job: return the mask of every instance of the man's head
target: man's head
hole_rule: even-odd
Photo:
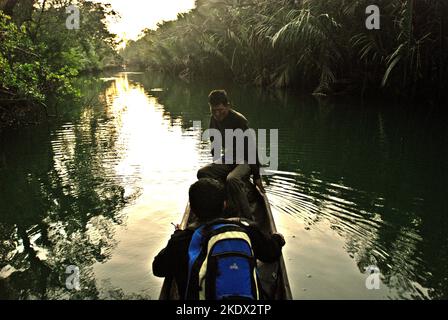
[[[222,215],[222,211],[224,207],[225,197],[225,190],[223,184],[214,179],[208,178],[201,178],[189,187],[189,200],[191,208],[201,222],[214,219],[219,217]]]
[[[212,91],[211,91],[208,98],[209,98],[209,104],[211,113],[215,120],[219,122],[225,119],[226,118],[230,110],[230,104],[228,100],[227,94],[225,90],[214,90]]]

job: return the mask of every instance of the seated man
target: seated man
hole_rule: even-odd
[[[246,259],[255,258],[248,264],[255,268],[255,259],[265,262],[275,262],[280,256],[282,247],[285,243],[283,236],[279,234],[265,235],[254,225],[238,223],[230,220],[219,219],[225,206],[225,193],[223,185],[215,179],[205,178],[197,181],[189,188],[189,196],[190,206],[198,220],[199,224],[197,228],[191,227],[184,230],[176,230],[166,246],[155,258],[152,265],[154,275],[160,277],[173,277],[176,281],[181,299],[209,299],[211,293],[203,293],[209,289],[201,287],[201,271],[203,278],[209,278],[211,274],[218,276],[223,272],[209,272],[210,265],[227,265],[226,270],[238,271],[232,279],[241,279],[241,274]],[[214,244],[213,236],[217,236],[222,241],[226,232],[233,237],[226,238],[242,249],[247,242],[249,248],[247,254],[240,254],[235,261],[213,260],[209,247],[217,248],[216,244],[208,246],[209,243]],[[231,279],[219,282],[227,285],[219,292],[214,294],[211,299],[229,298],[229,292],[237,292],[239,288],[233,291]],[[203,267],[205,256],[208,260],[208,266]],[[235,283],[242,284],[244,279]],[[202,273],[207,268],[207,275]],[[213,287],[218,291],[216,285],[217,281]],[[224,231],[218,230],[224,226]],[[256,272],[249,272],[251,276]],[[259,298],[258,294],[252,298]],[[203,259],[199,261],[201,254]],[[199,272],[194,274],[195,270]]]
[[[227,151],[224,155],[225,163],[212,163],[200,169],[197,174],[198,179],[205,178],[212,178],[225,181],[230,206],[244,218],[251,219],[251,212],[248,199],[244,189],[244,180],[248,180],[251,175],[253,176],[254,184],[258,186],[263,193],[264,191],[260,174],[260,165],[255,140],[248,141],[245,137],[243,148],[243,155],[238,154],[237,138],[234,138],[232,142],[232,150],[225,150],[226,144],[226,130],[233,130],[240,129],[244,132],[249,129],[248,122],[246,118],[238,112],[232,109],[231,105],[228,99],[226,91],[222,90],[214,90],[209,95],[209,104],[211,113],[209,129],[213,129],[218,130],[221,136],[221,145],[218,150],[211,149],[214,158],[220,158],[220,154],[215,154],[216,152]],[[253,143],[255,153],[252,158],[255,159],[255,163],[250,163],[251,156],[249,153],[249,143]],[[209,139],[214,142],[214,137],[212,134]],[[230,152],[231,151],[232,156],[227,156]]]

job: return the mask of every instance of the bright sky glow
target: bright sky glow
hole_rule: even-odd
[[[109,30],[112,32],[117,34],[120,39],[127,40],[136,40],[143,29],[148,28],[155,29],[158,22],[172,20],[176,19],[178,13],[186,12],[194,8],[195,0],[92,0],[95,2],[107,3],[111,4],[113,9],[122,17],[116,21],[109,21]]]

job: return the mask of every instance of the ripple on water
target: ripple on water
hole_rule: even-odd
[[[384,221],[378,211],[384,207],[384,197],[369,196],[363,191],[336,182],[327,182],[296,172],[277,171],[269,177],[269,184],[267,188],[272,208],[281,213],[289,215],[310,226],[320,228],[320,222],[324,221],[329,222],[332,228],[345,239],[347,253],[357,261],[361,272],[369,265],[373,258],[381,267],[383,272],[396,275],[392,279],[392,286],[397,288],[396,296],[409,298],[409,291],[420,297],[424,297],[426,290],[408,279],[416,279],[416,267],[423,262],[418,246],[423,239],[414,228],[404,228],[397,230],[390,222]],[[394,237],[393,245],[381,239],[389,235]],[[399,265],[401,270],[393,271]],[[367,201],[368,205],[361,205]]]

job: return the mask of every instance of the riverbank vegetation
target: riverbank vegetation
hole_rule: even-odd
[[[417,0],[372,1],[368,0],[276,0],[196,0],[196,8],[187,13],[177,15],[177,20],[161,23],[157,30],[145,30],[140,40],[129,42],[123,53],[126,63],[175,75],[189,81],[200,78],[219,77],[270,88],[295,88],[321,95],[354,95],[359,96],[385,94],[390,96],[414,98],[421,97],[442,98],[441,94],[447,86],[448,66],[448,24],[445,18],[448,14],[448,5],[447,1]],[[375,3],[380,9],[380,30],[368,30],[366,26],[366,8]]]
[[[65,9],[74,2],[66,0],[22,0],[0,0],[0,128],[11,125],[27,123],[31,120],[50,113],[47,106],[50,101],[59,102],[68,97],[76,97],[77,93],[72,84],[75,77],[81,73],[99,70],[122,64],[120,58],[116,51],[117,42],[114,35],[109,32],[106,27],[106,18],[117,14],[107,5],[94,3],[82,0],[76,1],[76,5],[79,9],[79,15],[82,19],[78,29],[70,29],[65,25],[69,15]]]

